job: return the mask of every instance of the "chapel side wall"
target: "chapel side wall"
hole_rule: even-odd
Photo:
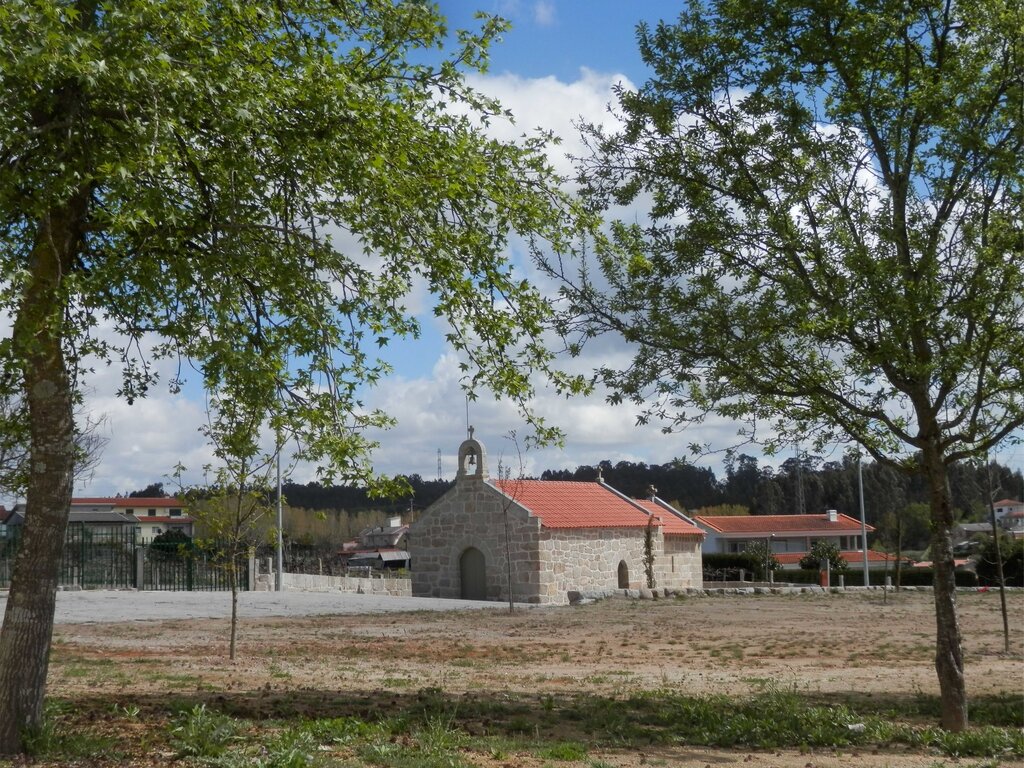
[[[540,603],[539,521],[492,487],[477,479],[465,479],[426,511],[409,529],[412,595],[461,599],[460,557],[467,548],[474,547],[484,554],[486,573],[487,600],[508,600],[508,571],[506,551],[511,549],[512,565],[513,599],[518,602]],[[505,523],[506,508],[508,513],[508,539],[506,547]]]
[[[661,558],[655,558],[655,574],[658,588],[681,589],[703,587],[703,571],[701,557],[702,548],[700,536],[665,535]]]
[[[569,591],[602,591],[618,589],[618,564],[624,560],[628,566],[630,587],[636,589],[646,586],[643,564],[644,529],[597,528],[593,529],[544,529],[540,543],[541,561],[541,603],[567,604]],[[657,561],[661,543],[655,538],[655,556]]]

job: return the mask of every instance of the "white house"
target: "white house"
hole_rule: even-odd
[[[72,498],[70,517],[71,521],[100,513],[109,513],[126,519],[127,523],[135,526],[136,534],[140,540],[147,541],[169,530],[178,530],[192,537],[194,519],[186,514],[181,501],[172,497],[98,497],[96,498]]]
[[[1003,499],[992,503],[997,523],[1004,529],[1009,531],[1015,536],[1019,537],[1024,536],[1024,502],[1011,499]]]
[[[741,553],[753,542],[767,544],[783,568],[797,569],[801,558],[809,552],[816,541],[827,540],[835,544],[849,564],[854,566],[864,562],[860,521],[832,509],[822,514],[741,516],[694,516],[694,522],[707,533],[703,550],[712,553]],[[889,559],[886,555],[868,549],[868,565],[882,565]],[[876,529],[869,525],[865,528],[869,534]]]

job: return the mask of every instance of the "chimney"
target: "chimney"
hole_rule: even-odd
[[[834,509],[831,509],[826,511],[827,520],[829,523],[833,523],[837,522],[838,518],[838,511]]]

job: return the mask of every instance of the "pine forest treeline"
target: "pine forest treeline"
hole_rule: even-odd
[[[859,515],[857,459],[850,457],[830,462],[814,456],[792,457],[775,467],[741,453],[726,458],[724,477],[718,478],[711,469],[677,461],[655,466],[640,462],[602,462],[597,466],[580,466],[573,470],[549,470],[542,473],[539,479],[593,481],[600,471],[605,483],[636,499],[647,495],[652,485],[660,497],[691,513],[748,512],[755,515],[809,513],[833,509],[855,516]],[[361,487],[287,483],[282,490],[290,507],[352,515],[371,509],[385,516],[401,514],[406,521],[433,503],[451,487],[451,482],[413,475],[406,478],[412,494],[400,499],[372,499],[367,489]],[[995,462],[988,465],[955,464],[950,468],[949,483],[956,512],[960,520],[986,520],[986,472],[991,472],[991,484],[998,498],[1021,498],[1024,493],[1024,477],[1021,472]],[[866,522],[884,528],[887,517],[899,515],[915,505],[928,503],[926,484],[916,476],[907,476],[881,464],[864,462],[863,473]]]

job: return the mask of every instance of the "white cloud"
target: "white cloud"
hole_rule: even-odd
[[[556,21],[556,11],[553,4],[544,0],[538,0],[533,7],[533,19],[536,24],[543,27],[550,27],[555,25]]]
[[[570,83],[563,82],[552,76],[541,78],[525,78],[514,74],[478,75],[469,78],[470,83],[481,91],[497,99],[515,115],[515,124],[495,120],[488,129],[495,138],[514,141],[524,133],[531,133],[538,129],[549,130],[561,139],[561,144],[550,147],[549,158],[556,171],[565,176],[573,176],[573,168],[569,157],[586,155],[586,149],[577,126],[580,121],[591,122],[613,131],[621,123],[608,109],[614,98],[612,89],[619,84],[628,89],[634,89],[633,85],[625,75],[613,73],[599,73],[582,67],[578,80]]]

